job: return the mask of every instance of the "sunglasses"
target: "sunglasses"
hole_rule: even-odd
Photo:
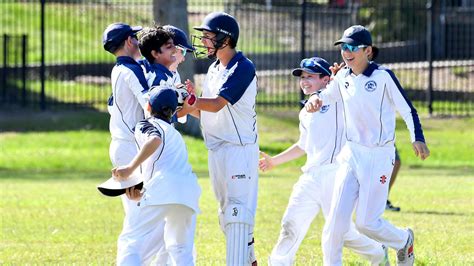
[[[352,45],[345,43],[344,42],[341,46],[341,50],[344,51],[357,52],[360,48],[364,48],[368,46],[365,45],[361,45],[355,46],[357,45]]]
[[[175,47],[179,50],[180,50],[181,53],[183,57],[185,57],[187,53],[187,49],[186,49],[179,47]]]
[[[316,61],[312,59],[303,59],[301,62],[300,67],[303,68],[312,68],[317,67],[325,72],[326,74],[331,75],[331,73],[320,64]]]

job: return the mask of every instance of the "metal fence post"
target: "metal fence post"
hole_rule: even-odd
[[[41,22],[41,62],[40,73],[41,87],[40,102],[40,106],[41,110],[45,110],[46,109],[45,88],[45,0],[41,0],[41,14],[40,18]]]
[[[306,0],[302,0],[301,3],[301,30],[300,53],[301,60],[305,58],[306,54],[305,39],[306,33],[305,35],[306,29]],[[301,89],[300,91],[300,100],[304,100],[305,96],[304,92]]]
[[[428,105],[428,109],[430,117],[433,112],[433,55],[433,29],[432,25],[433,23],[432,19],[433,11],[432,0],[428,0],[426,7],[427,7],[427,41],[427,57],[429,73],[428,78],[428,85],[426,98]]]
[[[3,37],[3,68],[2,87],[2,99],[5,103],[6,102],[7,88],[7,84],[8,66],[8,62],[7,58],[8,54],[8,37],[10,37],[6,34],[4,34]]]
[[[25,34],[23,35],[22,36],[22,105],[25,106],[26,106],[26,93],[27,73],[27,37],[29,37]]]

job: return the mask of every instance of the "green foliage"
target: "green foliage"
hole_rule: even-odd
[[[376,0],[363,0],[358,13],[358,23],[365,25],[368,27],[374,37],[377,37],[374,43],[415,40],[423,40],[426,36],[426,15],[425,0],[406,1]]]

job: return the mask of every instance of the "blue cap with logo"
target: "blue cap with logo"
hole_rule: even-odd
[[[150,97],[149,102],[153,111],[155,112],[159,112],[164,108],[169,108],[173,110],[173,113],[176,109],[178,104],[178,100],[176,91],[173,89],[167,86],[159,85],[160,86],[152,87],[151,89],[151,93]]]
[[[170,25],[166,25],[162,27],[164,28],[164,29],[173,33],[173,38],[172,38],[175,45],[187,50],[188,52],[192,52],[196,49],[189,43],[186,33],[182,30],[174,26]]]
[[[371,46],[372,44],[372,40],[370,32],[364,27],[360,25],[354,25],[345,30],[343,34],[342,38],[335,42],[334,45],[345,43],[355,46],[364,45]]]
[[[132,27],[126,24],[122,23],[113,23],[108,26],[103,33],[102,39],[103,45],[105,50],[113,53],[122,43],[125,40],[130,36],[143,29],[141,26],[136,26]]]
[[[301,76],[301,75],[303,71],[312,74],[321,74],[324,76],[331,76],[330,66],[328,62],[324,59],[319,57],[313,57],[311,58],[306,58],[301,61],[300,66],[300,67],[293,70],[292,73],[293,76]]]

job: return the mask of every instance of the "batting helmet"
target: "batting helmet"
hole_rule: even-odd
[[[224,12],[214,12],[207,15],[204,20],[201,26],[195,27],[193,28],[199,31],[205,30],[216,34],[216,41],[221,42],[226,38],[224,37],[229,37],[233,40],[236,45],[238,40],[239,34],[239,25],[234,17]]]

